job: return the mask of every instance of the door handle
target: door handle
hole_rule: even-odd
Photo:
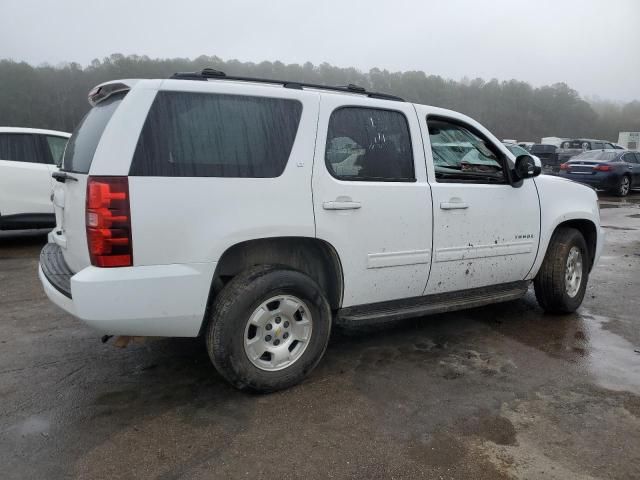
[[[323,209],[328,210],[353,210],[362,208],[360,202],[353,201],[350,199],[335,199],[337,200],[322,202]]]
[[[465,209],[469,208],[469,206],[466,202],[456,201],[452,201],[448,202],[441,202],[440,204],[440,208],[444,210]]]

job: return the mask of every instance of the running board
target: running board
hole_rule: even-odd
[[[504,302],[518,299],[525,295],[531,281],[520,281],[512,283],[453,292],[423,296],[344,308],[337,312],[336,323],[346,325],[381,323],[409,318],[473,308],[495,303]]]

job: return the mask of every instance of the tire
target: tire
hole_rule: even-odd
[[[548,313],[572,313],[582,304],[586,289],[590,267],[590,259],[586,243],[582,234],[574,228],[560,227],[554,233],[550,242],[542,265],[534,280],[535,295],[540,306]],[[569,272],[568,261],[570,253],[575,260],[575,250],[579,252],[581,259],[580,266],[574,265],[574,271],[580,275],[580,283],[576,289],[575,277],[571,276],[572,281],[566,278]]]
[[[620,197],[624,197],[628,195],[630,191],[631,185],[631,178],[627,175],[623,175],[619,181],[616,187],[612,190],[613,194]]]
[[[287,388],[300,383],[319,363],[327,347],[331,329],[332,317],[328,301],[316,282],[301,272],[278,266],[264,265],[250,268],[234,277],[218,295],[212,307],[206,333],[206,342],[209,356],[219,373],[235,387],[241,390],[267,393]],[[284,358],[288,355],[295,359],[289,365]],[[256,346],[250,347],[244,345],[256,339]],[[270,349],[258,358],[260,349]],[[247,348],[251,348],[253,360],[249,358]],[[309,335],[304,342],[297,340],[305,335]],[[279,352],[278,358],[272,352]],[[300,301],[299,308],[294,305]]]

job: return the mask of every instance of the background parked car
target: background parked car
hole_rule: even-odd
[[[529,153],[540,158],[543,167],[543,173],[550,174],[558,174],[559,172],[560,163],[557,152],[558,148],[554,145],[548,144],[535,144],[530,147]]]
[[[631,188],[640,187],[640,152],[635,152],[620,150],[598,150],[594,151],[586,151],[574,157],[569,161],[560,166],[560,176],[582,183],[587,184],[595,188],[608,190],[619,196],[627,196]]]
[[[25,128],[0,127],[0,230],[8,230],[38,228],[52,228],[56,225],[51,195],[54,180],[51,176],[60,162],[70,134],[65,132]]]
[[[556,152],[558,155],[558,160],[560,164],[566,162],[582,152],[590,150],[600,150],[607,149],[614,150],[615,148],[613,144],[604,140],[584,139],[573,139],[564,141],[560,144],[560,148]]]
[[[507,143],[503,143],[507,148],[516,158],[521,155],[527,155],[536,158],[540,160],[536,155],[532,154],[525,148],[520,145]]]

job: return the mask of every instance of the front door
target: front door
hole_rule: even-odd
[[[313,174],[313,198],[317,237],[328,242],[336,249],[342,264],[344,283],[343,307],[422,295],[428,277],[431,257],[432,223],[431,194],[425,171],[424,156],[417,119],[412,105],[403,103],[341,95],[322,95]]]
[[[433,115],[427,107],[416,107],[423,128],[428,171],[430,177],[434,211],[433,261],[429,280],[425,293],[429,294],[456,291],[523,280],[531,269],[536,257],[539,239],[540,213],[536,187],[532,179],[524,180],[518,189],[509,184],[506,173],[510,155],[479,125],[464,117],[444,117],[440,111]]]

